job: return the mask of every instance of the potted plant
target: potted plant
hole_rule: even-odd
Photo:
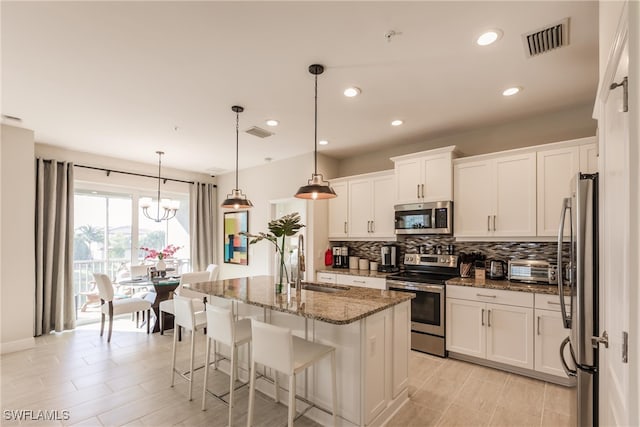
[[[289,273],[286,266],[286,261],[285,242],[287,237],[296,235],[301,228],[306,227],[301,222],[299,212],[295,212],[271,221],[268,224],[269,233],[260,232],[259,234],[240,233],[250,238],[249,244],[254,244],[262,240],[266,240],[272,243],[276,250],[276,286],[275,290],[278,294],[286,292],[284,285],[289,285]]]

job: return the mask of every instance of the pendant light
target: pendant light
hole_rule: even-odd
[[[309,72],[315,76],[315,122],[314,127],[315,131],[314,136],[315,141],[314,150],[314,172],[311,179],[308,181],[307,185],[301,186],[295,196],[296,198],[317,200],[315,199],[328,199],[337,197],[336,193],[330,186],[329,182],[324,180],[322,174],[319,174],[317,170],[317,146],[318,142],[317,133],[317,95],[318,91],[317,86],[318,75],[323,73],[324,67],[318,64],[309,65]]]
[[[161,199],[160,187],[161,185],[161,158],[165,153],[162,151],[156,151],[159,157],[158,164],[158,183],[156,207],[156,216],[154,217],[149,214],[149,209],[153,204],[152,199],[147,197],[140,198],[140,206],[144,215],[148,218],[156,222],[160,222],[164,220],[169,220],[176,216],[177,211],[179,208],[179,201],[173,201],[170,199]],[[161,213],[161,208],[162,210],[162,216]]]
[[[230,194],[229,193],[221,206],[222,208],[237,209],[249,209],[253,207],[253,205],[249,199],[243,194],[238,185],[238,162],[239,140],[239,113],[243,112],[244,108],[240,106],[234,106],[230,109],[236,113],[236,157],[235,180],[235,187]]]

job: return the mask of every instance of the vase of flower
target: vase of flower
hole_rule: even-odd
[[[283,259],[282,255],[280,251],[276,251],[274,255],[274,268],[273,268],[275,279],[275,294],[287,294],[290,287],[289,272],[286,263],[286,259]]]
[[[159,259],[156,264],[156,270],[159,272],[165,272],[166,270],[166,264],[163,259]]]

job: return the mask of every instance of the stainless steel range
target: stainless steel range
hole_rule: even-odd
[[[396,291],[416,293],[416,298],[411,300],[411,349],[440,356],[446,358],[445,341],[445,281],[458,275],[458,256],[448,255],[406,254],[404,258],[404,270],[398,274],[387,276],[387,288]]]

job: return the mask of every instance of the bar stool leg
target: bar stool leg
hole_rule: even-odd
[[[234,395],[236,372],[237,357],[236,356],[237,349],[236,345],[232,344],[231,349],[230,372],[229,371],[230,379],[230,383],[229,402],[228,407],[229,405],[229,426],[232,426]]]
[[[195,346],[195,326],[191,331],[191,344],[190,363],[189,386],[189,392],[188,396],[190,402],[192,399],[194,368]]]
[[[252,358],[250,362],[251,364],[250,374],[249,397],[249,402],[247,418],[247,427],[251,427],[253,418],[255,390],[255,363]]]
[[[204,382],[202,398],[202,408],[203,412],[206,408],[205,406],[206,400],[207,387],[209,371],[210,351],[211,344],[211,340],[208,336],[206,339],[205,361],[204,370]],[[215,353],[214,356],[215,359]]]
[[[171,374],[171,387],[173,387],[174,386],[175,374],[176,354],[177,340],[177,335],[174,334],[173,347],[172,353]]]
[[[331,359],[332,379],[331,377],[332,383],[332,405],[333,425],[336,426],[337,424],[337,392],[336,369],[336,354],[335,350],[331,352]]]
[[[274,369],[271,370],[274,372],[275,396],[275,402],[278,403],[280,402],[279,395],[279,389],[278,376],[278,372]]]
[[[296,409],[295,408],[296,382],[295,373],[292,372],[289,378],[289,397],[288,420],[288,427],[293,427]]]

